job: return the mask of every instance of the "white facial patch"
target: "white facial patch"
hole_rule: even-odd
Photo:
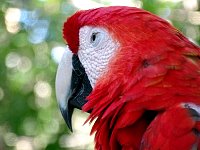
[[[79,34],[79,45],[78,56],[81,62],[85,69],[86,73],[87,74],[92,87],[94,87],[95,84],[97,80],[105,71],[108,65],[110,59],[118,48],[119,47],[119,43],[113,39],[107,30],[103,28],[97,27],[85,26],[80,29]]]

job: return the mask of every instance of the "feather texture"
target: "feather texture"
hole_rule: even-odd
[[[198,137],[193,131],[196,127],[195,128],[196,123],[187,109],[184,108],[179,106],[175,106],[170,108],[161,114],[158,115],[151,123],[147,129],[143,137],[141,150],[142,149],[147,150],[155,150],[159,149],[168,150],[175,150],[179,149],[184,150],[188,150],[192,149],[193,145],[198,142]]]

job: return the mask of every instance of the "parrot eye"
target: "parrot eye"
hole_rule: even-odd
[[[93,44],[91,45],[95,47],[96,46],[99,44],[102,38],[102,34],[99,32],[93,32],[90,38],[90,43]]]
[[[91,42],[94,42],[96,39],[96,37],[98,33],[93,33],[91,37]]]

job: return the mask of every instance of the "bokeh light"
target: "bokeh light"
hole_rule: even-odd
[[[18,139],[16,143],[15,149],[18,150],[34,150],[32,142],[32,139],[28,137],[22,137],[18,138]]]
[[[14,133],[9,132],[5,134],[4,139],[5,143],[9,146],[15,146],[17,142],[17,137],[15,133]]]
[[[6,66],[9,68],[15,68],[19,65],[21,57],[20,59],[20,55],[15,52],[11,52],[7,55],[6,60]]]
[[[51,95],[52,90],[51,92],[51,86],[49,85],[50,84],[44,81],[38,81],[35,86],[34,89],[35,92],[37,97],[44,99],[49,99]]]
[[[60,62],[63,55],[66,50],[66,48],[62,46],[55,46],[57,47],[53,47],[51,53],[51,55],[53,59],[56,63],[59,63]]]
[[[6,27],[8,32],[12,33],[16,33],[20,30],[20,26],[19,21],[20,21],[21,13],[20,9],[16,8],[9,8],[6,10],[5,17],[5,21]]]

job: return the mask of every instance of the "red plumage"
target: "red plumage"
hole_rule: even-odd
[[[166,21],[146,11],[137,8],[117,6],[117,7],[98,8],[85,11],[80,11],[68,19],[64,24],[63,35],[72,51],[77,54],[79,39],[79,29],[84,25],[103,27],[107,29],[110,33],[120,44],[120,46],[115,55],[109,63],[108,69],[98,80],[91,94],[87,97],[88,101],[83,108],[84,111],[92,110],[92,111],[87,121],[95,121],[91,133],[96,132],[95,139],[96,144],[95,148],[101,150],[114,149],[121,149],[125,150],[134,149],[154,150],[159,149],[169,150],[178,149],[191,149],[194,144],[198,142],[198,136],[192,132],[194,129],[199,131],[199,123],[193,120],[185,108],[179,107],[183,103],[190,102],[200,106],[200,48],[192,43]]]

